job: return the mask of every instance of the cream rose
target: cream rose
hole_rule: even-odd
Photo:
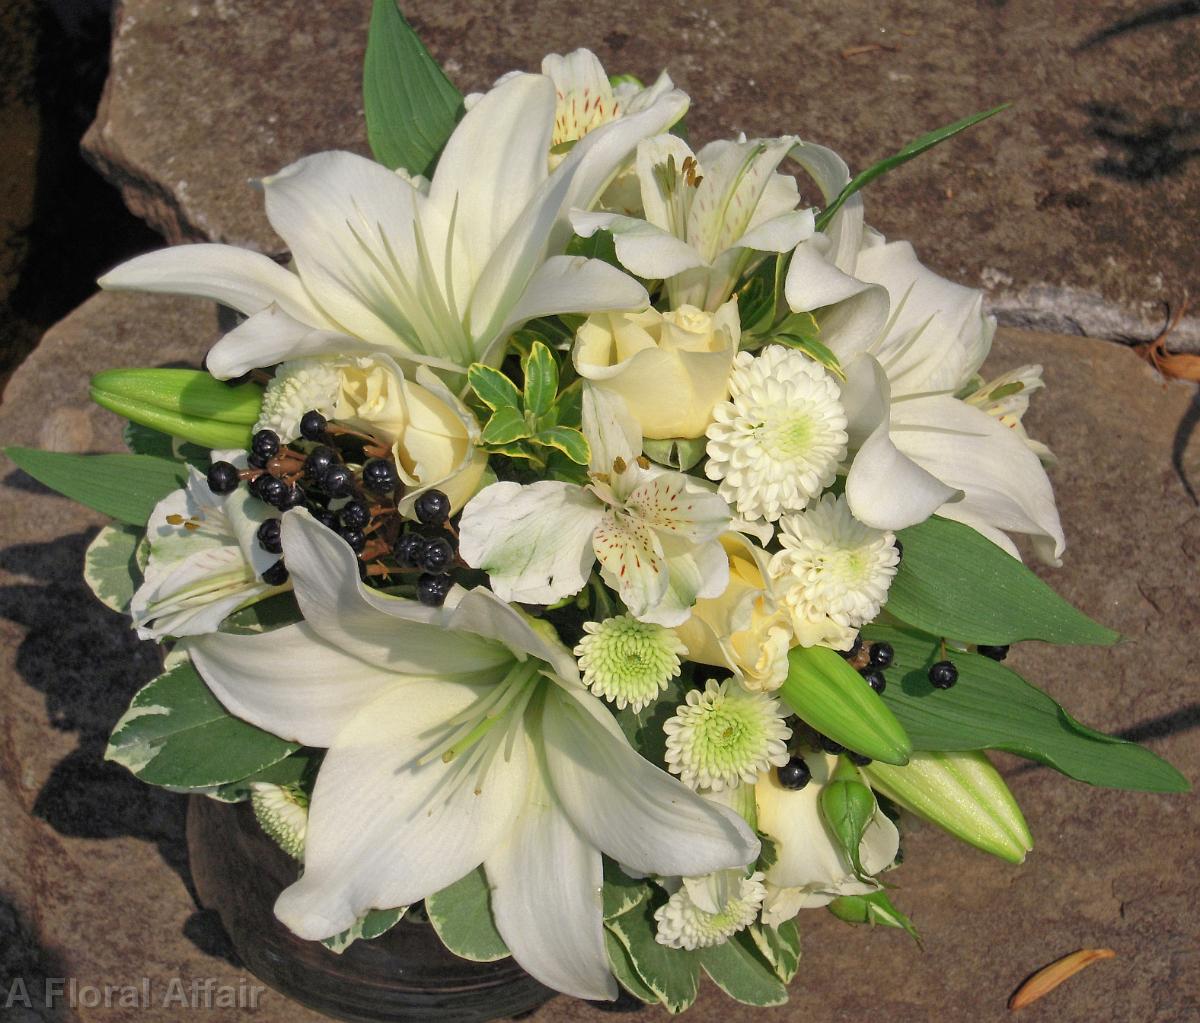
[[[775,602],[766,569],[769,556],[739,533],[726,533],[721,540],[729,561],[729,584],[720,596],[697,601],[688,620],[674,630],[688,650],[688,658],[696,662],[729,668],[745,688],[753,691],[770,692],[781,686],[788,673],[787,653],[794,642],[788,611]]]
[[[423,366],[416,370],[414,383],[389,356],[379,355],[350,358],[297,360],[281,364],[264,397],[262,414],[256,429],[273,428],[285,442],[298,436],[298,421],[303,412],[314,408],[331,419],[370,434],[391,446],[399,476],[407,489],[400,510],[407,512],[420,492],[435,487],[448,495],[453,510],[460,509],[479,487],[487,461],[486,453],[476,448],[480,429],[474,416],[433,373]]]
[[[621,396],[649,439],[694,438],[702,436],[712,419],[713,406],[727,398],[730,373],[740,340],[740,324],[736,299],[731,299],[712,314],[689,305],[663,314],[653,309],[638,313],[607,313],[591,315],[578,331],[572,357],[579,375]]]

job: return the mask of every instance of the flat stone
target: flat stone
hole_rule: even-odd
[[[1197,145],[1200,55],[1185,4],[1139,17],[1124,0],[1063,5],[849,0],[820,10],[762,0],[694,6],[574,7],[566,18],[556,0],[532,0],[504,13],[464,0],[408,0],[403,9],[463,91],[483,88],[510,68],[537,69],[542,55],[588,45],[611,71],[632,71],[648,79],[665,66],[694,99],[689,121],[692,139],[790,132],[834,148],[859,170],[927,131],[1008,100],[1015,108],[869,187],[870,221],[888,235],[911,239],[931,267],[984,289],[997,313],[1014,325],[1127,340],[1154,336],[1187,290],[1198,291],[1193,226],[1200,207],[1200,164]],[[222,240],[274,252],[279,246],[247,181],[274,171],[307,152],[341,147],[366,152],[359,77],[369,5],[359,0],[195,3],[182,0],[123,0],[117,17],[111,78],[84,148],[124,194],[129,205],[171,240]],[[1191,318],[1176,329],[1175,345],[1200,346],[1200,320]]]
[[[204,982],[248,989],[256,981],[231,962],[223,931],[193,900],[183,835],[184,798],[144,785],[102,757],[108,733],[137,688],[156,674],[155,649],[135,640],[126,620],[98,605],[80,581],[83,550],[103,519],[42,488],[6,462],[0,470],[0,520],[7,524],[0,559],[0,929],[0,986],[20,977],[37,1001],[48,977],[75,977],[80,986],[151,984],[151,1008],[22,1009],[12,1018],[175,1023],[183,1014],[161,1002],[173,983]],[[1000,1019],[1009,993],[1034,969],[1079,947],[1112,947],[1119,958],[1094,966],[1045,999],[1045,1011],[1064,1023],[1104,1020],[1177,1021],[1200,1015],[1200,930],[1193,896],[1200,809],[1195,798],[1096,790],[1006,756],[1000,761],[1035,832],[1035,850],[1021,868],[1002,864],[914,821],[905,826],[905,865],[892,875],[896,901],[910,913],[925,939],[924,954],[899,931],[852,929],[819,910],[801,915],[805,955],[787,1018],[853,1023],[861,1020]],[[1161,385],[1129,350],[1084,340],[1002,330],[990,365],[998,370],[1030,360],[1045,363],[1048,386],[1030,415],[1031,431],[1057,451],[1062,464],[1052,473],[1069,540],[1065,567],[1045,573],[1062,595],[1129,638],[1114,650],[1018,647],[1010,662],[1090,726],[1139,738],[1193,779],[1200,777],[1200,707],[1194,695],[1200,514],[1183,481],[1200,479],[1200,448],[1178,426],[1197,417],[1190,388]],[[86,403],[86,379],[94,371],[118,365],[196,364],[218,332],[213,308],[204,301],[100,294],[53,331],[13,378],[0,413],[3,442],[84,450],[119,450],[118,421]],[[254,1013],[214,1007],[204,1018],[221,1022],[308,1023],[319,1017],[268,991]],[[735,1004],[707,984],[690,1019],[737,1023],[769,1016]],[[533,1015],[539,1023],[600,1022],[613,1016],[561,997]],[[639,1019],[667,1020],[665,1012],[647,1010]]]

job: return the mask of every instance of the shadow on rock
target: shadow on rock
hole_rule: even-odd
[[[1084,105],[1083,109],[1091,121],[1089,129],[1093,136],[1106,144],[1110,154],[1095,164],[1095,169],[1106,176],[1133,183],[1146,183],[1164,178],[1182,170],[1186,163],[1200,154],[1200,113],[1169,107],[1158,110],[1155,117],[1139,121],[1127,111],[1118,106],[1093,102]]]
[[[1127,18],[1120,20],[1092,35],[1076,47],[1076,52],[1081,52],[1101,45],[1110,40],[1141,29],[1171,24],[1185,18],[1200,15],[1200,0],[1174,0],[1176,1],[1149,8]]]
[[[56,999],[47,991],[47,978],[64,978],[67,970],[56,954],[40,945],[35,934],[7,895],[0,893],[0,1008],[7,1023],[47,1022],[66,1019],[64,999]]]
[[[99,604],[80,578],[84,553],[95,532],[87,531],[43,543],[13,545],[0,552],[0,568],[35,581],[0,586],[0,615],[28,630],[16,653],[16,668],[29,686],[44,694],[51,727],[78,735],[78,747],[55,766],[35,801],[34,814],[63,835],[88,838],[136,837],[155,844],[166,863],[191,887],[184,832],[185,800],[139,781],[125,769],[102,759],[109,733],[136,691],[162,670],[158,650],[138,640],[125,619]]]

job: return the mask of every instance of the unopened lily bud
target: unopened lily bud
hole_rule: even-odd
[[[898,765],[907,763],[912,751],[911,743],[902,726],[882,700],[847,661],[835,651],[822,647],[798,647],[789,651],[789,676],[777,692],[799,717],[823,735],[851,750],[877,761]]]
[[[1009,862],[1020,863],[1032,848],[1032,838],[1017,803],[1003,780],[983,753],[971,752],[922,752],[913,754],[908,764],[901,768],[875,762],[862,768],[872,787],[901,806],[939,826],[964,841]]]
[[[254,382],[231,386],[200,370],[172,369],[117,369],[96,374],[91,380],[90,397],[98,404],[134,422],[199,445],[215,448],[247,448],[250,442],[251,428],[258,418],[263,390]]]

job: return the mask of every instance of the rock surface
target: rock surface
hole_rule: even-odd
[[[155,651],[135,640],[125,620],[95,603],[80,579],[82,553],[102,518],[45,490],[4,460],[0,473],[0,651],[0,1004],[20,977],[36,1010],[14,1001],[4,1019],[175,1022],[187,1015],[162,1003],[172,986],[211,979],[237,993],[256,982],[231,962],[222,928],[193,902],[183,837],[184,799],[143,785],[101,757],[108,732],[137,688],[155,674]],[[910,820],[895,897],[924,933],[924,953],[897,931],[851,929],[818,910],[801,917],[806,959],[789,1008],[772,1014],[735,1005],[707,986],[689,1020],[726,1022],[787,1017],[837,1023],[874,1019],[912,1023],[935,1019],[1001,1020],[1007,995],[1034,969],[1078,947],[1112,947],[1119,957],[1091,968],[1048,997],[1029,1017],[1069,1023],[1100,1020],[1179,1021],[1200,1016],[1200,934],[1194,893],[1200,810],[1194,797],[1098,791],[1005,756],[1002,765],[1034,829],[1035,849],[1024,867],[1009,867]],[[1029,361],[1044,362],[1049,390],[1036,401],[1030,429],[1062,458],[1053,476],[1070,544],[1065,567],[1049,574],[1059,592],[1130,639],[1113,650],[1020,647],[1011,661],[1089,725],[1142,740],[1194,779],[1200,776],[1200,705],[1195,697],[1195,622],[1199,620],[1200,515],[1181,478],[1200,479],[1200,443],[1187,444],[1186,425],[1199,417],[1189,387],[1162,387],[1130,351],[1077,339],[1002,331],[990,364],[998,369]],[[13,379],[0,415],[4,444],[46,445],[65,450],[118,450],[117,419],[86,404],[86,377],[107,366],[196,363],[217,333],[214,309],[201,301],[101,294],[52,331]],[[80,988],[151,984],[151,1007],[44,1006],[45,978],[75,977]],[[319,1017],[268,991],[254,1010],[212,1008],[204,1018],[221,1022],[314,1023]],[[600,1022],[613,1016],[561,997],[531,1016],[539,1023]],[[666,1013],[646,1010],[638,1019],[666,1020]]]
[[[665,66],[694,99],[689,121],[693,139],[789,132],[831,146],[859,170],[931,129],[1008,100],[1015,108],[870,187],[867,206],[872,223],[889,235],[910,239],[934,269],[988,290],[995,311],[1015,325],[1121,339],[1153,337],[1187,290],[1200,291],[1193,234],[1187,227],[1200,210],[1200,45],[1195,4],[1173,4],[1140,13],[1128,0],[1001,0],[971,5],[942,0],[801,5],[770,2],[573,7],[568,18],[555,0],[513,0],[500,6],[463,0],[408,0],[403,6],[425,41],[463,91],[482,88],[511,68],[536,69],[543,54],[588,46],[614,71],[632,71],[648,79]],[[138,212],[172,240],[222,240],[272,251],[277,247],[248,179],[271,173],[309,151],[342,147],[365,151],[359,76],[370,4],[362,0],[256,2],[252,0],[123,0],[117,19],[111,78],[85,148]],[[1200,320],[1192,318],[1176,329],[1175,344],[1200,347]]]

